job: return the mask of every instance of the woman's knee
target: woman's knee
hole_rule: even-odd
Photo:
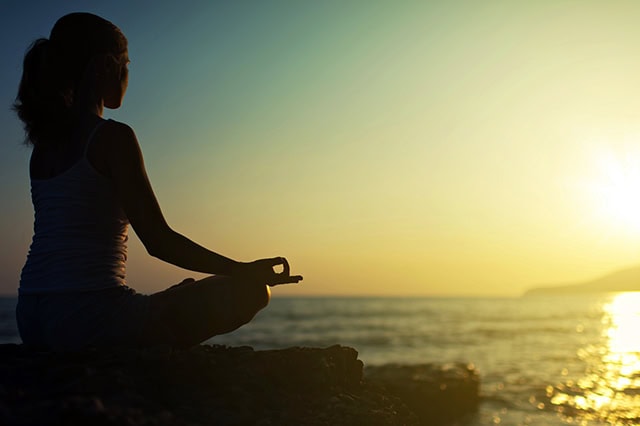
[[[271,295],[270,288],[266,285],[248,285],[243,299],[240,303],[244,306],[241,322],[246,323],[251,321],[259,311],[266,307],[270,301]]]
[[[270,287],[266,285],[256,285],[257,288],[255,298],[256,304],[259,310],[263,309],[268,305],[270,301],[271,295]]]

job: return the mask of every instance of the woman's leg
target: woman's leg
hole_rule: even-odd
[[[18,303],[16,307],[16,320],[20,336],[24,345],[31,347],[41,347],[45,346],[45,339],[43,333],[41,321],[41,313],[39,309],[39,304],[40,296],[36,295],[26,296],[21,294],[18,299]]]
[[[16,313],[21,337],[26,345],[58,351],[73,351],[91,347],[136,346],[140,344],[141,331],[148,317],[149,296],[144,296],[125,286],[94,291],[75,292],[20,296]]]
[[[170,344],[174,346],[192,346],[217,335],[230,332],[249,322],[257,313],[269,303],[270,291],[268,286],[224,276],[213,276],[197,281],[186,280],[164,291],[150,295],[149,322],[145,328],[142,338],[148,344]]]

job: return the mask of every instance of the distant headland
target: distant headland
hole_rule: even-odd
[[[589,293],[614,292],[640,291],[640,265],[617,271],[587,282],[559,285],[554,285],[537,287],[527,290],[523,296],[564,294]]]

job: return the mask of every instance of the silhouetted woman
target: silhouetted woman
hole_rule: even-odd
[[[208,250],[171,229],[164,218],[146,174],[141,151],[133,130],[125,124],[102,118],[103,108],[117,109],[121,105],[128,83],[128,61],[127,40],[119,29],[108,21],[89,13],[73,13],[58,19],[48,39],[37,39],[25,55],[23,75],[14,108],[24,123],[27,143],[33,145],[30,168],[32,198],[35,212],[34,235],[20,281],[17,317],[20,334],[25,344],[58,350],[71,350],[91,346],[141,346],[159,344],[190,347],[215,335],[231,331],[250,321],[258,311],[268,304],[270,296],[269,285],[297,282],[303,277],[290,275],[286,259],[278,257],[246,263],[238,262]],[[150,295],[139,294],[125,285],[126,242],[129,222],[151,255],[183,268],[216,275],[197,281],[189,279],[162,292]],[[283,264],[284,271],[278,274],[272,268]]]

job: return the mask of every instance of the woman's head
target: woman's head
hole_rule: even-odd
[[[70,136],[74,112],[98,104],[111,108],[119,108],[127,85],[127,65],[128,61],[127,40],[119,29],[110,22],[98,16],[87,13],[72,13],[59,19],[54,26],[48,39],[44,38],[36,40],[25,55],[22,78],[14,107],[24,124],[27,143],[40,144],[55,144],[64,143]]]

